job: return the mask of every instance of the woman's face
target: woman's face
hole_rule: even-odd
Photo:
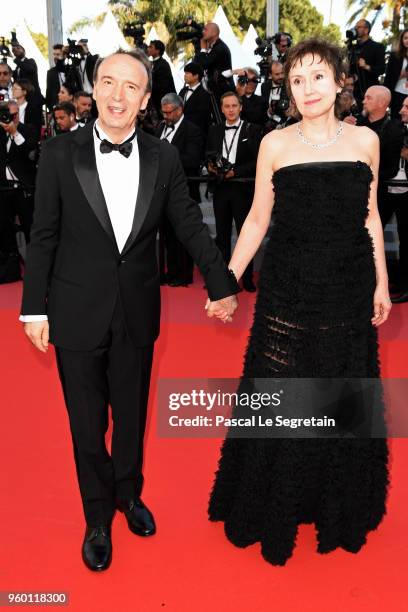
[[[335,101],[337,92],[342,88],[335,82],[332,68],[326,62],[322,61],[320,57],[309,54],[302,58],[302,60],[293,65],[289,73],[289,80],[292,93],[297,109],[304,118],[313,118],[318,117],[327,113],[333,108]]]
[[[16,84],[14,84],[12,88],[12,94],[14,99],[20,102],[24,102],[24,101],[26,97],[26,92],[20,85]]]
[[[408,31],[406,32],[405,32],[402,38],[402,43],[404,48],[407,49],[408,49]]]
[[[73,98],[73,97],[64,86],[61,86],[60,90],[58,94],[58,99],[59,103],[64,102],[72,102]]]

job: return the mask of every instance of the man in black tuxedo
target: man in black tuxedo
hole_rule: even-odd
[[[14,61],[16,65],[16,68],[13,72],[13,76],[14,80],[22,79],[26,79],[30,81],[34,88],[35,99],[43,101],[38,79],[38,69],[35,60],[26,57],[24,47],[18,43],[11,46],[14,57],[15,55]]]
[[[70,420],[78,478],[87,526],[82,549],[83,561],[92,570],[104,570],[110,565],[112,548],[110,530],[115,508],[124,511],[130,530],[141,536],[152,536],[156,529],[153,515],[141,500],[143,445],[153,345],[159,333],[160,307],[160,290],[156,256],[156,234],[163,213],[168,215],[178,236],[197,262],[206,280],[211,300],[207,312],[229,322],[236,307],[237,284],[211,239],[196,204],[190,199],[176,148],[134,128],[138,110],[146,107],[151,89],[151,64],[141,50],[121,50],[95,64],[94,94],[99,114],[96,123],[47,141],[43,146],[38,172],[34,221],[27,259],[21,316],[27,336],[39,350],[46,352],[49,340],[55,345],[58,367]],[[110,403],[113,419],[112,449],[109,455],[105,443]]]
[[[165,46],[163,42],[159,40],[152,40],[147,48],[147,53],[152,59],[152,85],[151,102],[160,117],[161,109],[161,101],[164,95],[168,93],[175,93],[176,91],[170,65],[164,58]]]
[[[80,39],[77,44],[82,48],[81,61],[77,67],[77,71],[79,78],[80,85],[80,89],[89,93],[92,93],[93,89],[93,77],[95,66],[99,56],[97,54],[93,55],[90,52],[88,46],[88,39]]]
[[[261,126],[263,128],[267,119],[267,103],[264,97],[256,94],[255,92],[260,81],[259,74],[254,68],[247,67],[243,69],[242,73],[238,76],[236,91],[241,98],[242,102],[242,108],[241,117],[248,122],[254,124]]]
[[[157,130],[156,135],[162,140],[166,140],[176,147],[186,176],[198,176],[204,150],[204,135],[196,125],[186,119],[183,113],[183,101],[181,97],[171,92],[162,98],[161,109],[164,120]],[[162,284],[166,283],[172,286],[187,286],[193,282],[193,259],[177,238],[176,234],[169,220],[165,216],[160,229],[160,271]],[[189,189],[191,198],[198,203],[200,197],[197,183],[189,182]],[[167,262],[167,273],[165,273],[165,258]]]
[[[220,32],[219,27],[215,22],[209,22],[204,26],[202,36],[196,46],[195,53],[193,61],[200,64],[204,70],[205,78],[205,84],[208,90],[212,92],[218,101],[223,93],[234,89],[234,83],[230,75],[224,76],[223,72],[231,70],[231,53],[228,47],[219,37]]]
[[[62,44],[55,44],[53,47],[53,57],[55,65],[47,71],[46,88],[46,105],[48,110],[51,111],[58,102],[58,94],[61,87],[65,82],[64,52],[64,48]]]
[[[205,133],[207,132],[210,119],[210,111],[211,105],[209,93],[204,89],[201,83],[203,76],[203,69],[201,65],[194,62],[190,62],[184,66],[184,74],[185,86],[180,90],[179,95],[183,101],[185,118],[196,125]]]
[[[382,223],[384,227],[390,220],[393,214],[395,213],[397,224],[399,243],[398,281],[396,290],[391,292],[391,299],[393,303],[402,303],[408,301],[408,185],[389,186],[379,210]],[[408,97],[406,97],[400,110],[400,114],[404,128],[404,140],[402,148],[398,173],[392,179],[400,181],[408,181]]]
[[[0,181],[2,185],[16,185],[22,189],[10,189],[2,198],[1,213],[2,225],[0,249],[10,252],[16,250],[15,234],[12,222],[17,214],[27,243],[30,241],[30,231],[32,223],[34,203],[33,198],[36,168],[35,163],[37,143],[35,126],[28,124],[24,124],[19,121],[19,115],[18,104],[14,101],[9,101],[8,108],[12,119],[10,123],[0,123]]]
[[[222,253],[226,262],[230,261],[231,251],[232,221],[234,221],[238,235],[251,206],[254,192],[254,182],[230,182],[231,178],[251,178],[255,176],[257,156],[260,142],[261,132],[259,127],[242,120],[240,116],[242,105],[239,95],[235,92],[226,92],[221,98],[221,109],[226,119],[226,123],[221,125],[214,125],[210,127],[206,146],[206,158],[208,162],[208,170],[218,178],[213,191],[213,200],[216,229],[216,242]],[[256,290],[253,280],[253,261],[248,266],[242,277],[244,290],[252,292]],[[213,161],[215,157],[229,163],[232,167],[226,172],[218,170]]]
[[[357,43],[354,56],[351,62],[349,71],[355,78],[355,82],[354,95],[359,105],[361,104],[368,88],[378,84],[379,78],[385,71],[385,48],[383,44],[376,42],[370,37],[371,23],[365,19],[361,19],[356,23],[355,28],[357,32]]]

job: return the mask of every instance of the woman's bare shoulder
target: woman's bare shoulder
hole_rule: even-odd
[[[371,145],[379,141],[377,134],[373,130],[366,126],[357,126],[343,122],[343,128],[345,131],[345,135],[355,139],[358,138],[359,142],[363,142]]]

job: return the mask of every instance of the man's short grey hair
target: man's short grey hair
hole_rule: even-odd
[[[183,99],[178,95],[175,93],[169,93],[162,97],[161,102],[161,106],[165,105],[170,104],[177,108],[179,107],[183,107],[184,105]]]
[[[118,50],[111,54],[105,57],[99,57],[95,65],[93,75],[93,81],[96,82],[98,74],[99,69],[104,60],[110,57],[117,55],[124,55],[129,56],[140,62],[144,67],[147,73],[148,81],[147,80],[146,92],[151,92],[152,88],[152,69],[150,61],[144,51],[138,48],[126,50],[119,48]]]
[[[245,67],[244,69],[247,73],[250,72],[250,73],[255,75],[257,79],[258,77],[259,79],[259,72],[256,68],[250,67]]]

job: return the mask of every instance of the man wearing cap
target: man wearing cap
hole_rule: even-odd
[[[184,107],[184,115],[187,120],[195,124],[206,134],[210,118],[210,97],[208,93],[201,84],[204,72],[202,66],[196,62],[190,62],[184,66],[184,76],[185,86],[180,90],[179,95],[183,99]]]

